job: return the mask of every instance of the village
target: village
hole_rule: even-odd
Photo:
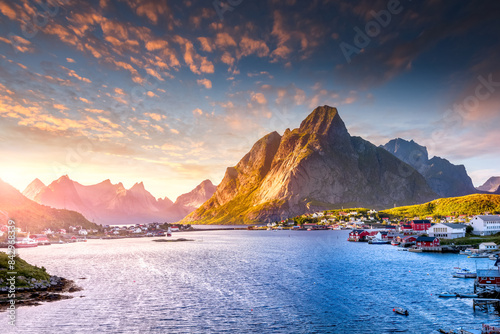
[[[152,237],[159,237],[170,236],[171,232],[188,231],[193,229],[190,225],[183,225],[150,223],[148,224],[108,225],[104,225],[101,229],[86,229],[81,226],[71,226],[67,229],[62,228],[52,230],[49,228],[43,230],[41,234],[33,234],[18,227],[14,228],[11,233],[15,236],[15,242],[14,247],[19,248],[27,248],[41,246],[47,246],[55,243],[60,244],[82,242],[87,242],[88,239],[112,239],[129,238]],[[8,239],[9,229],[9,225],[0,225],[0,248],[7,248],[9,244]]]

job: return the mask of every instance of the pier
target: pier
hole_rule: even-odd
[[[497,312],[500,308],[500,299],[477,298],[476,298],[474,299],[473,300],[473,307],[474,313],[476,310],[476,306],[480,311],[489,312]]]

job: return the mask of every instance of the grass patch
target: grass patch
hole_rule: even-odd
[[[25,281],[31,280],[32,277],[38,280],[50,280],[50,275],[46,271],[44,267],[40,268],[29,264],[18,256],[15,256],[15,269],[12,271],[17,272],[16,276],[24,276],[27,280]],[[7,253],[0,252],[0,279],[3,279],[5,285],[6,279],[11,277],[6,272],[10,272],[9,267],[8,261],[10,260]],[[16,286],[21,287],[28,286],[27,282],[24,282],[21,280],[16,279]]]

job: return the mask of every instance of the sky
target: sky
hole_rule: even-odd
[[[219,184],[227,167],[235,165],[259,138],[270,132],[294,128],[318,105],[337,107],[350,133],[380,145],[399,137],[427,146],[429,153],[465,166],[475,185],[479,186],[491,176],[500,174],[500,61],[500,3],[496,1],[410,1],[266,0],[178,1],[124,0],[120,1],[32,0],[0,1],[0,178],[22,191],[35,177],[47,184],[65,174],[83,184],[94,184],[107,179],[130,187],[141,180],[154,196],[174,199],[206,179]]]

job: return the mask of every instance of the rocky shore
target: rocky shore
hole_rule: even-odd
[[[19,282],[24,282],[28,285],[25,287],[17,287],[15,293],[15,302],[16,308],[19,306],[34,306],[39,305],[43,302],[49,302],[73,298],[74,297],[66,294],[83,290],[79,287],[71,280],[56,276],[50,276],[49,280],[28,279],[22,276],[17,276],[16,279]],[[0,284],[0,312],[6,311],[10,304],[9,292],[8,287],[4,286],[6,282],[2,280]]]

